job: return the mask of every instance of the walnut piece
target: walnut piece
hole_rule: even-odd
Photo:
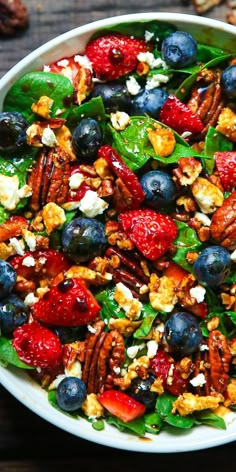
[[[28,25],[29,20],[28,13],[26,6],[19,0],[0,0],[0,36],[12,36],[20,32],[25,29]]]
[[[178,412],[181,416],[185,416],[191,414],[195,411],[199,411],[207,409],[214,409],[218,407],[220,403],[224,401],[224,396],[220,394],[214,395],[216,396],[211,395],[203,396],[194,395],[191,393],[183,393],[183,395],[179,396],[175,402],[174,400],[173,407],[173,413]]]

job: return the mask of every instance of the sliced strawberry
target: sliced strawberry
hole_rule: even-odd
[[[178,368],[178,364],[173,360],[173,358],[161,349],[159,348],[155,356],[151,361],[151,366],[157,378],[159,378],[162,380],[164,389],[174,395],[179,395],[186,391],[189,382],[188,379],[183,379],[180,374],[180,372]]]
[[[135,209],[139,207],[142,202],[145,198],[145,194],[139,181],[137,177],[131,169],[124,163],[119,155],[112,147],[108,145],[104,145],[99,149],[98,153],[98,157],[101,157],[105,159],[110,167],[118,178],[122,179],[122,180],[130,193],[130,197],[126,203],[127,209]]]
[[[98,78],[104,80],[108,80],[108,81],[116,79],[136,69],[138,62],[137,56],[141,52],[147,52],[151,47],[143,40],[128,36],[115,33],[113,34],[107,34],[90,41],[87,45],[86,50],[86,54],[89,59]]]
[[[236,189],[236,151],[227,151],[225,152],[218,152],[214,155],[216,166],[217,169],[220,177],[221,182],[223,186],[226,191],[232,191],[235,187]]]
[[[14,339],[13,339],[12,343],[21,361],[29,365],[42,368],[56,368],[62,361],[63,348],[59,339],[52,331],[35,321],[28,323],[21,326],[16,329],[13,334]]]
[[[102,406],[108,410],[112,414],[116,416],[125,422],[129,422],[139,417],[143,416],[146,410],[145,405],[137,401],[128,395],[120,391],[111,389],[107,390],[99,395],[98,399]]]
[[[59,273],[68,270],[71,265],[68,260],[64,254],[56,250],[52,249],[47,249],[43,250],[38,250],[33,252],[29,251],[25,252],[24,256],[17,255],[10,258],[9,262],[15,270],[18,276],[21,276],[29,280],[29,279],[38,280],[46,277],[48,278],[52,278],[56,277]],[[33,260],[29,263],[34,263],[34,265],[27,266],[27,259],[25,259],[29,257]]]
[[[135,245],[146,258],[150,260],[155,260],[164,254],[170,247],[177,235],[177,228],[174,221],[168,216],[164,214],[158,213],[150,209],[142,209],[138,210],[128,211],[119,215],[119,218],[123,229]]]
[[[188,276],[188,272],[180,266],[174,262],[172,260],[169,264],[168,268],[164,270],[163,275],[173,280],[174,283],[176,287],[179,286],[184,277]]]
[[[16,215],[11,215],[5,222],[0,225],[0,243],[6,241],[11,238],[13,237],[17,237],[22,235],[22,229],[26,228],[27,230],[29,226],[29,225],[28,221],[24,217]]]
[[[183,103],[177,98],[173,95],[169,95],[160,112],[159,119],[162,123],[168,126],[181,135],[185,132],[189,132],[195,134],[203,130],[204,126],[201,120],[198,115],[192,113],[192,111]]]
[[[71,279],[66,279],[57,285],[52,286],[50,290],[40,299],[33,305],[33,314],[34,318],[41,322],[54,325],[71,327],[84,325],[95,319],[99,312],[100,306],[92,294],[87,288],[82,280],[78,278]]]

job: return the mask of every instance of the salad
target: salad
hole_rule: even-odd
[[[148,21],[118,25],[98,32],[89,39],[84,51],[45,65],[43,70],[32,71],[19,78],[7,92],[0,117],[0,363],[6,368],[12,365],[24,370],[47,391],[49,403],[69,416],[86,418],[96,430],[105,429],[107,423],[136,435],[157,434],[165,428],[190,429],[202,424],[224,429],[235,418],[236,396],[236,148],[236,58],[227,51],[196,42],[192,35],[163,22]]]

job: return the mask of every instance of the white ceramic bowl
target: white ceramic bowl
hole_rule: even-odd
[[[208,448],[224,444],[236,440],[236,421],[227,427],[227,431],[202,426],[186,431],[179,431],[172,434],[163,431],[158,435],[147,435],[147,438],[143,439],[120,432],[107,424],[105,430],[98,432],[93,429],[90,423],[83,419],[74,419],[59,412],[48,403],[47,395],[43,389],[31,380],[22,370],[11,368],[6,369],[0,366],[0,381],[5,388],[27,407],[40,416],[56,426],[74,435],[93,442],[108,446],[131,451],[155,453],[165,453],[189,451]],[[43,65],[54,61],[66,56],[70,56],[76,53],[83,53],[85,45],[92,34],[97,30],[119,23],[143,20],[156,20],[172,23],[179,29],[189,32],[198,40],[203,43],[224,48],[231,52],[235,52],[236,28],[225,23],[206,18],[174,13],[139,13],[101,20],[72,30],[50,41],[27,56],[9,71],[0,81],[0,110],[4,99],[8,90],[17,78],[32,70],[42,69]]]

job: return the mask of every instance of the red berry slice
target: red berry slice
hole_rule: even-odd
[[[236,152],[234,151],[228,151],[224,152],[218,152],[214,155],[216,166],[217,169],[220,177],[221,182],[223,186],[226,191],[232,191],[235,187],[236,189]]]
[[[173,95],[169,95],[160,112],[159,119],[162,123],[168,126],[181,135],[185,132],[189,132],[193,134],[199,133],[203,130],[204,126],[201,120],[198,115],[192,113],[192,111],[183,103],[177,98]]]
[[[175,223],[172,218],[164,214],[158,213],[153,210],[147,209],[136,210],[128,211],[119,215],[119,218],[123,229],[135,245],[146,258],[150,260],[155,260],[164,254],[170,247],[177,235],[177,228]]]
[[[188,379],[183,379],[181,376],[176,363],[174,361],[166,352],[159,348],[155,356],[151,361],[151,366],[157,378],[159,378],[162,380],[164,389],[174,395],[179,395],[186,391],[189,381]]]
[[[51,369],[56,367],[61,363],[63,350],[59,338],[52,331],[35,321],[25,324],[16,329],[13,334],[14,339],[13,339],[12,343],[21,361],[29,365],[42,368],[49,368]]]
[[[120,34],[108,34],[92,40],[88,43],[85,51],[87,56],[92,64],[92,65],[97,77],[103,80],[108,80],[108,81],[116,79],[136,69],[138,62],[137,56],[141,52],[145,52],[150,50],[150,46],[143,40]]]
[[[137,401],[128,395],[124,393],[117,390],[112,390],[107,390],[99,395],[98,399],[102,406],[108,410],[112,414],[123,420],[125,422],[129,422],[139,417],[143,416],[146,410],[146,406]]]

